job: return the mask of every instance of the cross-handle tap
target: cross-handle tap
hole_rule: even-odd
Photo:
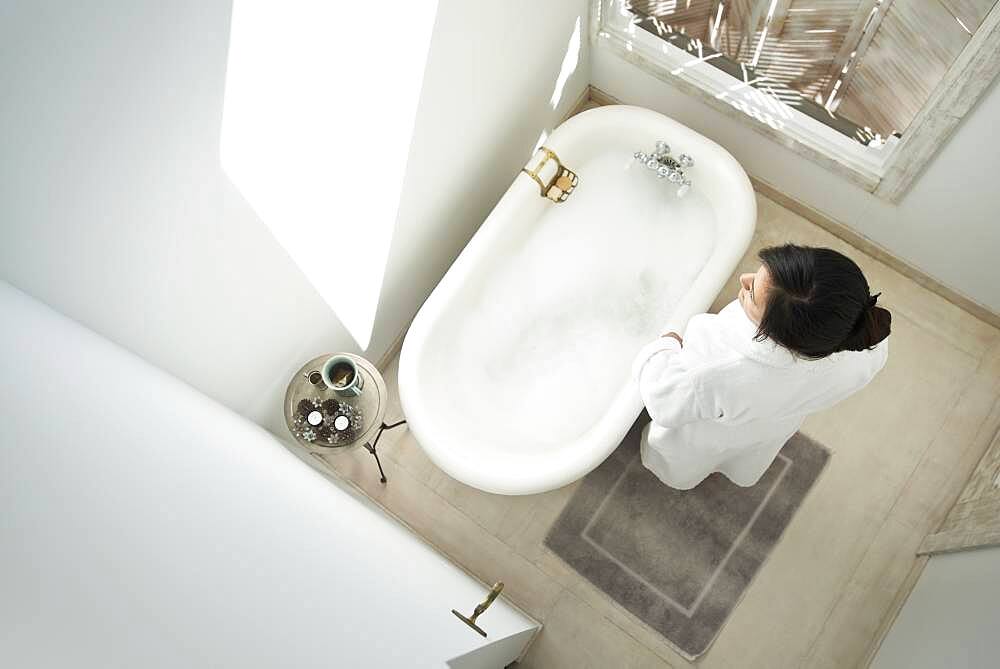
[[[639,162],[655,172],[658,178],[665,179],[677,186],[677,196],[682,197],[691,189],[692,182],[685,173],[686,169],[693,167],[694,161],[690,155],[682,154],[676,159],[670,155],[671,149],[665,141],[656,141],[654,151],[649,154],[642,151],[635,152],[634,157]]]

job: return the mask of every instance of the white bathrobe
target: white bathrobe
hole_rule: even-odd
[[[662,337],[642,348],[631,369],[652,422],[642,432],[641,449],[642,463],[669,486],[680,489],[691,489],[713,472],[720,472],[740,486],[751,486],[759,480],[786,441],[796,432],[808,414],[830,407],[868,384],[887,361],[888,338],[869,351],[836,353],[820,360],[803,359],[771,341],[755,342],[756,325],[750,320],[736,300],[716,315],[704,314],[691,318],[684,335],[684,347],[671,337]]]

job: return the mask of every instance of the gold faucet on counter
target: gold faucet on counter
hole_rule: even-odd
[[[452,613],[484,637],[487,637],[487,633],[475,623],[477,619],[488,608],[499,595],[505,586],[502,582],[497,582],[492,587],[486,599],[475,607],[472,617],[468,618],[452,608]]]

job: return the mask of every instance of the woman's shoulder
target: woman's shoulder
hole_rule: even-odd
[[[833,368],[843,374],[868,380],[880,371],[887,364],[889,347],[889,337],[886,337],[871,348],[858,351],[843,351],[832,354],[827,360]]]
[[[869,361],[876,366],[876,371],[880,370],[887,362],[889,350],[889,341],[892,335],[888,335],[870,349],[858,353],[868,356]]]
[[[696,382],[710,385],[718,381],[734,382],[738,380],[755,376],[756,372],[753,368],[752,361],[731,350],[718,350],[712,355],[707,355],[685,348],[684,355],[688,358],[686,368]]]

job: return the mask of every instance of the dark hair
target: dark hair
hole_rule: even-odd
[[[761,250],[758,255],[770,275],[771,286],[756,338],[759,342],[769,339],[804,357],[822,358],[839,351],[860,351],[872,348],[890,334],[891,316],[889,311],[875,305],[878,295],[872,296],[866,279],[856,263],[839,252],[826,248],[815,248],[787,244]]]

